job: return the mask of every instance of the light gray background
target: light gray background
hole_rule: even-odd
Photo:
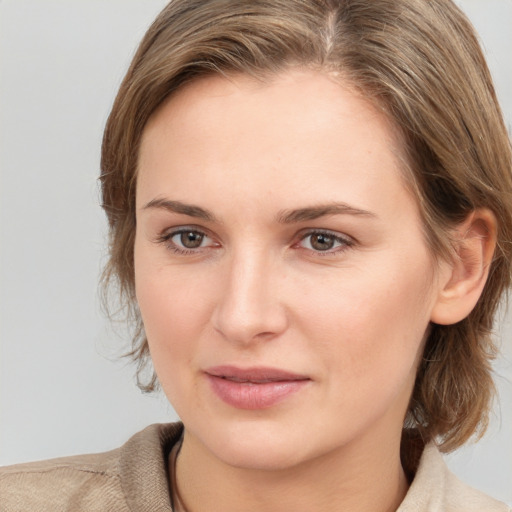
[[[0,0],[0,301],[0,464],[4,464],[114,448],[136,431],[153,422],[168,421],[177,418],[163,396],[145,396],[135,387],[132,368],[116,358],[127,346],[122,334],[116,335],[100,311],[97,282],[105,252],[105,223],[98,201],[99,152],[103,126],[117,88],[141,35],[166,1],[162,0]],[[495,366],[500,397],[490,430],[480,444],[466,448],[449,457],[450,467],[467,482],[512,504],[512,312],[502,324],[503,355]],[[508,124],[512,124],[512,0],[460,0],[482,37]]]

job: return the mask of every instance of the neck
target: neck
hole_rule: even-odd
[[[349,512],[390,512],[396,510],[407,492],[408,484],[400,462],[400,438],[373,443],[364,450],[357,446],[344,447],[290,468],[274,470],[264,470],[235,467],[225,463],[206,450],[200,442],[186,432],[177,462],[177,484],[187,512],[204,512],[213,508],[227,512],[243,511],[252,512],[279,512],[319,510],[326,512],[340,511]]]

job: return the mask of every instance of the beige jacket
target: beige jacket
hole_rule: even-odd
[[[105,453],[70,457],[0,468],[0,512],[106,512],[172,512],[169,495],[167,458],[170,449],[181,435],[182,424],[176,423],[164,425],[152,425],[134,436],[121,448]],[[463,484],[449,471],[435,446],[429,444],[423,452],[417,472],[407,495],[397,512],[512,512],[507,506]]]

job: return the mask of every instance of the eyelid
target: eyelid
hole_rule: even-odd
[[[205,229],[199,226],[193,225],[181,225],[171,228],[167,228],[158,234],[155,240],[156,243],[160,243],[164,245],[169,249],[176,253],[185,255],[190,254],[197,254],[206,249],[213,247],[219,247],[220,244],[216,243],[214,237]],[[172,238],[175,236],[187,232],[194,232],[212,240],[215,243],[205,246],[192,249],[179,246],[172,242]]]
[[[186,255],[198,254],[207,249],[220,247],[220,243],[216,241],[216,237],[209,232],[209,230],[197,225],[180,225],[171,228],[167,228],[161,231],[156,237],[155,242],[165,245],[167,249],[171,250],[176,253]],[[299,248],[317,256],[333,256],[343,252],[356,244],[357,240],[350,236],[340,232],[328,229],[316,228],[307,228],[298,232],[296,236],[296,242],[293,243],[293,247]],[[211,239],[213,243],[206,246],[194,248],[194,249],[182,247],[172,242],[172,237],[187,232],[195,232],[207,238]],[[325,235],[331,237],[339,244],[337,247],[323,251],[299,246],[307,237],[315,235]]]
[[[297,233],[298,241],[293,245],[298,245],[308,237],[315,234],[326,235],[333,238],[338,243],[342,244],[334,249],[322,251],[301,247],[304,250],[314,254],[316,256],[332,256],[345,251],[356,244],[357,242],[354,238],[342,233],[328,229],[316,228],[309,228]]]

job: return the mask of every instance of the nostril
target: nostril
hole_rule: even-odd
[[[218,307],[212,320],[216,331],[220,333],[226,340],[234,342],[248,344],[256,342],[269,341],[277,337],[285,331],[287,326],[287,318],[285,312],[280,307],[273,307],[271,312],[259,311],[255,310],[247,311],[230,309],[226,305]]]

